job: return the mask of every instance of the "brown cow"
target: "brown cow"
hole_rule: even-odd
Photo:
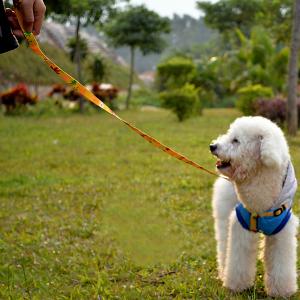
[[[92,92],[102,101],[112,107],[112,103],[115,98],[117,98],[119,91],[117,88],[110,84],[101,83],[103,84],[101,84],[93,83],[92,88]]]
[[[17,108],[22,106],[26,106],[27,104],[31,105],[35,105],[38,101],[37,96],[31,96],[29,91],[26,85],[22,83],[17,85],[13,88],[4,93],[0,94],[0,99],[1,103],[5,106],[5,113],[9,113],[13,111]]]
[[[118,96],[119,90],[115,87],[113,85],[109,84],[101,83],[103,84],[94,83],[90,86],[86,86],[91,91],[102,101],[110,106],[112,105],[112,101]],[[79,100],[81,96],[78,91],[71,89],[72,88],[67,89],[64,85],[58,84],[59,85],[54,85],[51,91],[51,92],[47,95],[51,97],[55,94],[60,94],[62,95],[64,99],[71,101],[77,101]]]
[[[48,97],[52,97],[56,94],[64,94],[66,91],[66,87],[62,84],[56,84],[52,86],[52,90],[48,93]]]

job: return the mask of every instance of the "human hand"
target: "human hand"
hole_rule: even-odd
[[[43,0],[14,0],[14,6],[18,11],[22,19],[21,21],[23,29],[27,32],[32,32],[37,36],[40,32],[41,28],[44,18],[46,7]],[[16,14],[12,9],[7,9],[6,12],[9,21],[11,25],[13,31],[16,36],[23,36],[22,32],[21,27],[16,16]]]

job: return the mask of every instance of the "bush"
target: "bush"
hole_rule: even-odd
[[[279,98],[265,100],[267,99],[261,99],[257,100],[254,106],[255,110],[255,115],[259,115],[267,118],[281,126],[285,123],[287,117],[287,113],[286,100],[278,97]],[[300,129],[300,99],[298,99],[298,105],[297,103],[298,111],[298,126]]]
[[[159,86],[160,90],[162,90],[170,88],[181,87],[188,83],[193,78],[196,68],[194,63],[192,59],[180,56],[174,56],[161,63],[157,66],[158,76],[159,76],[158,81]]]
[[[273,92],[271,88],[263,86],[259,84],[255,85],[252,85],[242,88],[238,90],[238,95],[237,108],[242,111],[245,115],[251,115],[255,113],[255,103],[257,99],[262,98],[270,98],[273,96]]]
[[[159,94],[161,99],[164,107],[172,109],[175,113],[180,121],[182,121],[196,114],[201,114],[202,109],[199,97],[199,91],[194,86],[190,84],[186,84],[185,86],[180,89],[177,89]]]
[[[286,119],[286,102],[284,99],[280,98],[270,99],[272,100],[261,99],[257,100],[254,106],[255,110],[255,115],[259,115],[267,118],[281,126],[283,125]]]

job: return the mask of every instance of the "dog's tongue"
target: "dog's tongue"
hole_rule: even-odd
[[[219,159],[216,163],[217,168],[218,167],[222,165],[222,161],[220,160]]]
[[[218,160],[216,163],[216,167],[219,169],[228,167],[230,166],[230,162],[222,161],[223,160]]]

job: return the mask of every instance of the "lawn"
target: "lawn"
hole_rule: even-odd
[[[0,286],[0,299],[206,299],[265,299],[262,280],[263,276],[262,264],[258,263],[257,281],[254,288],[241,294],[234,295],[223,289],[220,282],[216,277],[215,245],[211,212],[211,192],[215,178],[170,157],[153,147],[109,115],[100,112],[82,116],[75,114],[41,117],[0,117]],[[124,111],[120,115],[165,143],[210,169],[214,169],[215,159],[209,154],[208,147],[210,141],[224,131],[239,114],[233,110],[205,110],[203,116],[179,123],[169,111]],[[300,136],[289,141],[296,169],[300,180]],[[295,212],[300,213],[298,200],[295,204]],[[299,299],[299,294],[292,299]]]

